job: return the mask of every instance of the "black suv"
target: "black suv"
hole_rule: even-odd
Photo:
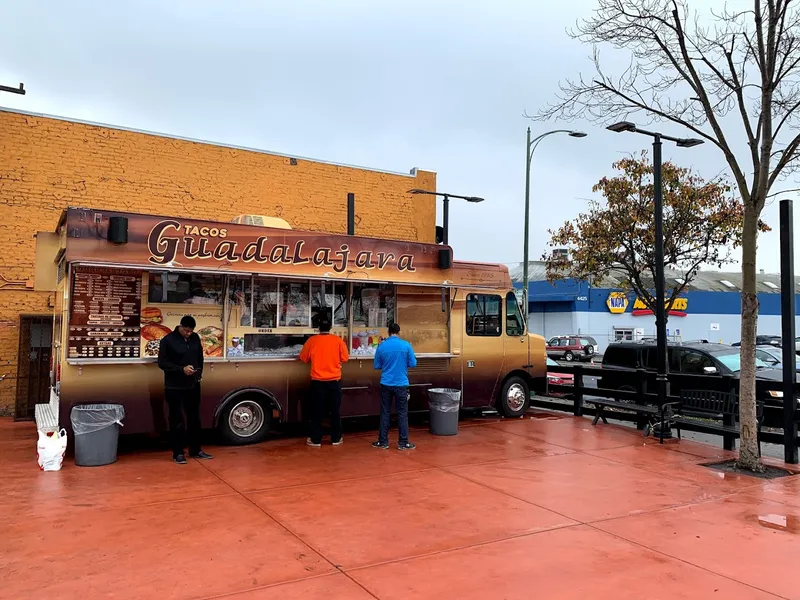
[[[636,369],[644,369],[647,375],[646,384],[646,391],[655,392],[656,388],[655,376],[657,371],[657,349],[655,341],[613,343],[608,346],[603,356],[603,372],[597,386],[606,389],[636,391],[636,380],[630,372]],[[738,377],[740,369],[740,349],[732,346],[703,342],[689,342],[668,345],[668,361],[670,373],[693,375],[726,375]],[[671,381],[671,395],[680,395],[682,385],[691,385],[692,389],[716,389],[719,385],[719,380],[709,376],[707,384],[700,378],[684,383],[680,377]],[[776,370],[756,357],[757,378],[761,380],[774,381],[781,381],[781,370]]]

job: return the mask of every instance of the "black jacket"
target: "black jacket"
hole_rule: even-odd
[[[165,389],[190,389],[198,385],[202,375],[203,365],[203,350],[200,338],[195,332],[187,340],[176,330],[161,339],[159,347],[158,364],[165,374]],[[183,372],[183,368],[189,365],[193,366],[197,371],[191,375],[187,375]]]

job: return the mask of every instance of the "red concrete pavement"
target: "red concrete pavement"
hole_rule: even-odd
[[[284,439],[244,448],[212,448],[215,460],[176,466],[167,454],[144,452],[122,455],[116,465],[80,469],[68,460],[60,472],[39,473],[35,461],[35,432],[30,424],[0,420],[0,467],[4,472],[0,501],[0,599],[61,598],[286,600],[291,599],[577,599],[800,598],[800,582],[794,574],[800,559],[800,476],[770,482],[718,473],[699,465],[732,455],[720,449],[685,441],[660,445],[633,430],[539,412],[534,417],[517,420],[484,419],[463,422],[458,437],[435,437],[420,429],[411,431],[418,448],[411,453],[371,448],[373,433],[347,434],[344,446],[308,448],[302,439]]]

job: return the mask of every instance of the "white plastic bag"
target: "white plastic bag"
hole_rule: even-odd
[[[37,447],[38,463],[41,470],[46,471],[57,471],[61,469],[62,464],[67,445],[67,438],[66,429],[62,429],[49,435],[43,430],[38,430],[38,440]]]

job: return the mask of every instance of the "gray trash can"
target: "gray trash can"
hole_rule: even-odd
[[[71,413],[71,421],[75,439],[75,463],[79,466],[100,466],[114,463],[117,459],[118,438],[119,428],[124,417],[124,409],[122,405],[114,404],[94,404],[90,405],[73,406]]]
[[[432,388],[428,390],[429,397],[430,419],[430,432],[435,435],[449,436],[450,435],[456,435],[458,430],[459,412],[461,404],[461,390],[445,388]]]

